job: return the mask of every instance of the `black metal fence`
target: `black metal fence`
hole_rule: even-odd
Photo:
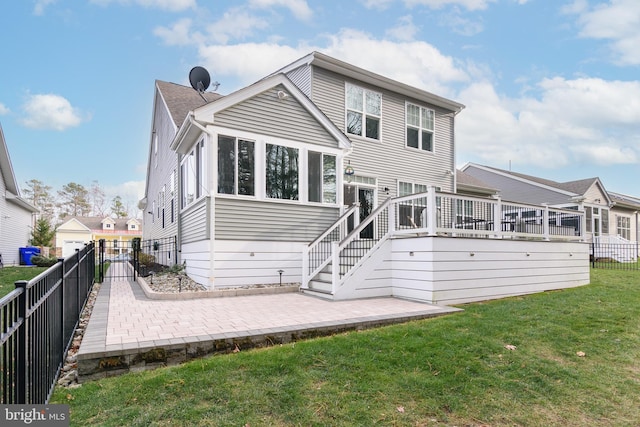
[[[615,269],[626,270],[640,270],[639,253],[640,245],[637,243],[592,243],[591,248],[590,257],[593,268]]]
[[[1,404],[44,404],[48,402],[65,359],[81,314],[94,283],[95,267],[95,245],[91,243],[68,258],[59,260],[56,264],[30,281],[19,281],[15,283],[16,289],[11,292],[0,300],[0,368]]]
[[[137,255],[137,261],[134,265],[139,275],[144,277],[149,275],[152,272],[158,272],[171,267],[177,264],[177,238],[174,236],[165,238],[146,240],[139,241],[139,252]]]

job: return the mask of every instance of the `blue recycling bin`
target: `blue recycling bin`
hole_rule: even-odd
[[[39,255],[40,253],[40,249],[36,247],[22,247],[24,248],[19,248],[20,258],[20,264],[23,265],[33,265],[31,262],[31,257],[35,255]]]

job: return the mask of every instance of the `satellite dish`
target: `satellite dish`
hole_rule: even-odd
[[[201,66],[197,66],[192,68],[189,74],[189,80],[192,87],[201,94],[208,88],[211,82],[210,76],[207,70]]]

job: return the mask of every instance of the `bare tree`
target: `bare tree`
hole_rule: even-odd
[[[99,184],[97,180],[93,180],[89,192],[89,197],[92,208],[92,214],[95,216],[99,216],[101,217],[105,216],[105,192]]]
[[[52,187],[43,183],[42,181],[36,179],[32,179],[26,182],[26,186],[23,190],[26,199],[39,210],[39,216],[50,221],[54,218],[56,205],[52,193]]]

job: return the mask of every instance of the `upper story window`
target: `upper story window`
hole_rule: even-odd
[[[288,147],[272,144],[266,144],[265,171],[266,197],[270,198],[290,200],[299,200],[299,150],[296,148]]]
[[[110,229],[111,228],[111,224],[109,223],[105,223],[105,227],[106,229]]]
[[[336,156],[310,151],[308,153],[308,198],[310,202],[329,203],[333,204],[336,203]]]
[[[194,202],[205,194],[206,172],[206,160],[204,140],[200,140],[190,152],[184,158],[181,164],[182,190],[182,206],[183,208]]]
[[[435,112],[433,110],[407,103],[406,106],[406,146],[426,151],[433,152],[434,148],[433,145],[434,123]]]
[[[255,196],[255,142],[221,135],[218,139],[218,193],[223,194],[229,194]]]
[[[381,106],[382,95],[378,93],[347,83],[346,86],[346,125],[347,133],[373,139],[380,140]]]
[[[135,230],[137,229],[136,224],[132,223],[129,226],[129,230]]]

